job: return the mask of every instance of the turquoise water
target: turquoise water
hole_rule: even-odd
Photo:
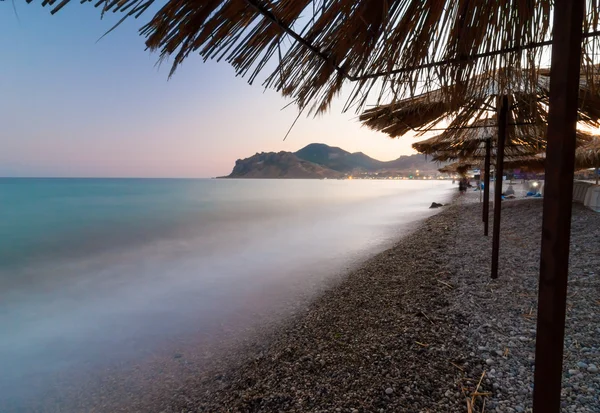
[[[286,313],[281,309],[300,296],[309,295],[350,266],[390,245],[415,222],[432,213],[428,208],[432,201],[442,202],[450,196],[451,184],[443,181],[196,180],[140,179],[0,179],[0,337],[0,367],[0,409],[19,411],[24,400],[34,400],[65,373],[132,360],[157,351],[177,338],[194,344],[194,334],[211,337],[223,324],[244,330],[253,320],[246,315],[260,312],[277,316]]]

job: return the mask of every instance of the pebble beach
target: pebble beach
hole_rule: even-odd
[[[227,359],[198,374],[156,407],[156,411],[189,412],[531,412],[535,344],[537,285],[542,207],[541,199],[505,201],[503,207],[499,279],[489,279],[491,237],[483,237],[480,206],[476,193],[467,193],[426,221],[414,232],[400,241],[392,248],[372,258],[310,304],[307,309],[291,319],[265,342],[238,356],[236,363]],[[600,412],[600,323],[600,215],[575,204],[573,211],[572,240],[563,385],[563,404],[565,412]]]
[[[490,279],[491,237],[484,237],[478,192],[469,191],[427,218],[390,248],[325,284],[318,294],[290,302],[285,314],[267,315],[238,340],[227,340],[213,347],[174,344],[138,365],[77,378],[81,385],[64,394],[65,405],[49,393],[43,405],[26,411],[61,412],[278,412],[396,412],[435,413],[531,412],[536,330],[537,285],[543,200],[518,198],[502,202],[501,238],[499,279]],[[600,413],[600,215],[574,203],[562,398],[564,412]]]

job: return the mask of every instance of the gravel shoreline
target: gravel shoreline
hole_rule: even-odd
[[[259,330],[251,329],[236,340],[226,340],[203,349],[194,345],[174,345],[139,364],[112,371],[98,371],[98,377],[81,377],[82,386],[69,390],[61,389],[60,399],[50,392],[42,405],[27,411],[128,412],[344,412],[348,413],[389,412],[431,413],[531,412],[542,199],[503,201],[499,279],[490,280],[491,237],[484,237],[478,192],[469,192],[425,221],[391,248],[370,259],[328,285],[316,296],[290,302],[285,313],[258,318]],[[600,412],[600,215],[574,203],[563,386],[563,412]]]
[[[200,376],[195,383],[189,383],[174,401],[171,411],[316,412],[409,411],[413,412],[442,411],[463,411],[466,406],[462,389],[474,391],[484,366],[476,364],[476,357],[469,357],[463,336],[468,321],[461,315],[450,311],[452,290],[443,275],[448,263],[440,253],[451,240],[453,219],[446,214],[440,214],[425,221],[420,229],[405,238],[395,247],[377,256],[352,273],[339,285],[326,292],[309,307],[307,313],[290,322],[264,350],[235,370]],[[189,388],[205,389],[202,395],[190,395]],[[469,376],[471,370],[479,374]]]
[[[484,381],[493,390],[487,405],[490,412],[531,412],[535,347],[537,294],[542,213],[542,199],[503,202],[499,278],[490,280],[491,239],[482,238],[480,225],[472,225],[472,221],[479,211],[479,205],[467,205],[457,215],[456,242],[448,246],[447,257],[452,264],[452,273],[457,288],[451,311],[459,312],[469,319],[469,327],[465,333],[473,355],[486,362],[487,372]],[[600,215],[575,203],[573,210],[565,347],[563,383],[563,412],[600,412],[600,375],[597,370],[600,365],[600,324],[597,319],[600,314]]]
[[[226,359],[208,371],[201,372],[174,393],[169,401],[155,404],[159,411],[192,412],[467,412],[470,403],[473,412],[523,412],[531,409],[539,247],[542,204],[541,199],[503,202],[500,278],[496,281],[489,278],[491,238],[482,237],[481,208],[471,192],[423,223],[417,231],[404,238],[395,246],[371,259],[317,299],[306,310],[279,329],[266,343],[239,357],[237,364]],[[597,321],[600,310],[600,215],[574,204],[568,323],[565,360],[564,412],[600,412],[600,373],[600,326]]]

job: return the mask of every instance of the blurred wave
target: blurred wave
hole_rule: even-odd
[[[184,180],[138,179],[0,179],[0,356],[0,405],[18,406],[21,399],[34,398],[65,371],[85,369],[138,358],[161,347],[166,340],[196,332],[209,335],[229,319],[247,315],[243,322],[251,323],[253,311],[277,312],[281,304],[310,292],[347,267],[387,247],[415,222],[432,213],[427,208],[432,201],[442,202],[451,195],[448,181]]]

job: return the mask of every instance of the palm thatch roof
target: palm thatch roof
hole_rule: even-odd
[[[413,148],[421,153],[432,156],[434,161],[443,161],[472,158],[479,159],[485,157],[486,146],[485,141],[491,139],[491,151],[492,157],[496,157],[497,127],[496,117],[475,121],[469,128],[455,129],[448,129],[439,135],[413,144]],[[522,125],[520,126],[510,126],[507,131],[508,137],[504,152],[506,157],[525,157],[537,154],[546,150],[546,141],[543,137],[546,131],[544,125]],[[593,140],[593,136],[586,132],[577,130],[577,145],[583,145]]]
[[[575,154],[575,170],[580,170],[600,167],[600,138],[597,137],[578,147]],[[512,159],[504,163],[505,167],[509,169],[525,168],[531,171],[540,172],[544,172],[545,168],[545,152],[534,156],[523,157],[516,159]]]
[[[477,165],[477,163],[472,161],[466,161],[462,162],[456,162],[443,166],[437,170],[442,173],[453,174],[465,175],[467,171]]]
[[[461,134],[460,130],[490,116],[490,112],[497,113],[496,99],[503,94],[509,95],[512,103],[509,113],[509,124],[517,125],[527,133],[545,137],[545,133],[538,133],[539,129],[547,124],[549,96],[550,70],[538,69],[533,82],[527,72],[511,69],[505,69],[479,75],[467,83],[457,84],[445,89],[456,89],[451,95],[452,100],[448,100],[448,93],[444,92],[443,88],[410,98],[375,107],[364,112],[359,119],[369,128],[386,133],[392,138],[401,136],[412,130],[419,136],[427,132],[443,121],[451,119],[447,130],[456,130],[455,134]],[[600,127],[600,89],[596,89],[594,84],[589,82],[583,73],[580,81],[579,110],[578,114],[580,123],[592,127]],[[600,66],[594,66],[593,71],[600,80]]]
[[[582,134],[582,138],[578,138],[578,147],[575,154],[575,169],[580,170],[600,167],[600,137]],[[539,153],[534,155],[507,155],[504,164],[505,169],[525,169],[534,172],[544,172],[545,168],[545,153]],[[447,165],[437,170],[444,173],[457,173],[464,174],[469,169],[482,166],[482,161],[480,155],[467,158],[453,158],[461,160]]]
[[[495,72],[499,69],[524,70],[530,79],[536,79],[544,48],[551,45],[553,0],[528,1],[410,0],[397,1],[383,0],[203,0],[78,0],[93,3],[103,12],[120,12],[124,18],[142,16],[152,6],[162,6],[141,30],[149,48],[160,52],[161,57],[173,57],[173,72],[190,54],[197,53],[205,59],[224,59],[251,82],[263,71],[267,71],[265,84],[292,98],[302,109],[310,105],[313,111],[324,111],[345,83],[355,86],[348,103],[362,106],[370,96],[376,95],[378,102],[388,99],[387,92],[395,100],[442,87],[441,92],[459,98],[463,92],[447,85],[459,85],[479,74]],[[586,0],[587,10],[584,25],[584,73],[591,85],[596,83],[594,57],[599,55],[600,43],[592,41],[600,26],[600,11],[595,0]],[[54,14],[71,0],[43,0],[42,5],[50,5]],[[501,90],[507,87],[503,79],[498,79]]]
[[[529,156],[521,156],[507,157],[504,163],[505,169],[512,169],[523,168],[533,172],[544,172],[544,157],[531,155]],[[439,172],[444,173],[457,173],[463,175],[470,169],[476,168],[483,169],[483,162],[481,159],[471,158],[467,158],[448,164],[443,167],[438,169]]]

